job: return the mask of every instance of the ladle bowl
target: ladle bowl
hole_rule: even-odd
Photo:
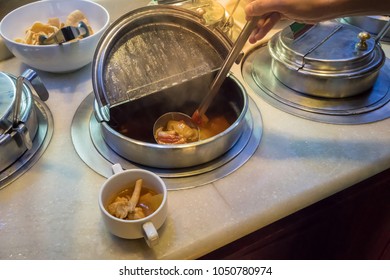
[[[158,136],[157,138],[158,130],[162,127],[164,131],[165,130],[168,123],[168,122],[172,120],[177,121],[184,121],[186,125],[187,125],[191,128],[197,130],[197,139],[194,141],[190,141],[192,142],[199,141],[200,131],[199,126],[193,121],[191,117],[186,114],[179,112],[169,112],[162,115],[158,118],[154,124],[153,129],[153,135],[157,143],[159,143]]]

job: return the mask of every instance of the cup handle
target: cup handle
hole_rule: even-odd
[[[112,165],[112,170],[114,174],[116,174],[124,171],[123,170],[123,169],[119,163],[115,163],[117,164]]]
[[[157,231],[154,226],[152,222],[146,222],[146,223],[142,225],[144,238],[146,242],[149,247],[152,247],[158,244],[159,240],[159,236]]]

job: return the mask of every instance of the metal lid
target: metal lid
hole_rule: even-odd
[[[358,35],[362,30],[353,26],[331,21],[319,23],[311,27],[308,31],[297,37],[295,33],[288,27],[284,29],[275,36],[270,39],[269,49],[272,57],[292,69],[302,72],[306,71],[311,74],[316,75],[351,75],[363,71],[370,71],[383,63],[383,53],[378,45],[375,44],[375,40],[371,38],[365,40],[367,48],[365,50],[357,49],[355,45],[359,43]]]
[[[359,16],[345,17],[340,19],[341,22],[345,22],[352,25],[360,28],[368,32],[369,32],[375,36],[378,35],[387,22],[390,20],[390,16],[380,15],[376,15],[372,16]],[[388,30],[382,40],[382,41],[389,42],[390,42],[390,30]]]
[[[12,124],[12,120],[11,118],[16,96],[15,94],[16,90],[15,85],[10,76],[0,71],[0,136],[5,133]]]
[[[12,127],[13,119],[13,113],[16,100],[16,77],[6,73],[0,71],[0,136],[6,133]],[[27,119],[29,114],[29,110],[32,106],[31,101],[31,90],[25,85],[23,85],[20,102],[19,117],[20,121],[25,122]]]
[[[4,73],[0,72],[0,129],[3,128],[4,122],[11,113],[13,109],[13,105],[15,100],[15,85],[9,76]]]
[[[124,15],[112,24],[103,35],[97,47],[94,57],[92,79],[94,92],[99,106],[102,119],[109,121],[109,109],[117,105],[143,97],[200,76],[208,74],[221,66],[232,44],[229,38],[221,31],[217,29],[211,30],[204,25],[201,19],[197,14],[185,9],[167,5],[157,5],[144,7],[130,12]]]

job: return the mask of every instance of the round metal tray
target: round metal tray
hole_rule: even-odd
[[[346,98],[322,98],[303,94],[293,90],[281,83],[273,74],[270,67],[272,58],[269,53],[266,45],[259,45],[250,52],[245,58],[243,63],[242,72],[244,79],[253,91],[273,106],[288,113],[311,120],[320,122],[338,124],[358,124],[374,122],[385,119],[390,117],[390,62],[387,58],[374,85],[370,90],[359,95]]]
[[[169,190],[177,190],[195,187],[207,184],[222,178],[230,174],[247,162],[254,153],[259,145],[262,134],[262,121],[260,112],[253,101],[249,97],[249,109],[245,117],[245,127],[241,136],[233,148],[220,157],[210,162],[189,168],[167,169],[162,169],[139,165],[121,157],[117,154],[105,143],[100,130],[100,125],[95,118],[93,110],[94,94],[90,93],[82,102],[76,112],[72,122],[71,131],[72,140],[76,151],[84,162],[93,170],[106,178],[112,175],[111,166],[115,163],[120,163],[124,169],[139,168],[150,170],[160,176],[165,182]]]

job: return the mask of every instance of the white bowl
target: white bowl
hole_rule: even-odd
[[[111,233],[119,237],[127,239],[133,239],[144,238],[148,246],[152,247],[158,244],[159,236],[157,231],[164,223],[166,219],[168,210],[167,201],[167,188],[163,180],[153,172],[141,169],[133,169],[123,170],[120,164],[114,164],[112,167],[114,175],[108,178],[101,187],[98,202],[105,226]],[[132,220],[126,220],[117,218],[110,214],[106,208],[110,201],[121,191],[134,184],[139,179],[143,179],[144,184],[154,191],[163,195],[163,199],[158,209],[150,215],[140,219]]]
[[[0,24],[0,34],[3,38],[6,45],[11,52],[24,63],[34,68],[50,72],[69,72],[80,68],[91,62],[97,45],[100,38],[109,25],[109,15],[106,9],[100,5],[91,1],[81,0],[56,0],[52,1],[38,1],[25,5],[14,10],[5,16]],[[61,22],[65,22],[67,15],[77,9],[85,14],[95,34],[74,42],[67,42],[60,45],[30,45],[14,42],[15,38],[24,37],[25,31],[28,28],[36,21],[40,21],[46,23],[49,18],[54,17],[59,17]]]

